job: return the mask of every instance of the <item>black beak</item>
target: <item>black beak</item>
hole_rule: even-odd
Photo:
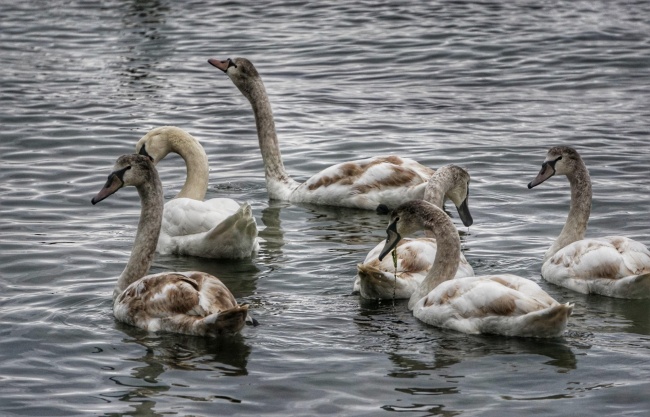
[[[384,247],[381,252],[378,258],[381,261],[389,253],[395,248],[401,239],[400,234],[396,231],[398,219],[395,219],[388,227],[386,230],[387,232],[387,238]]]
[[[457,209],[459,216],[464,225],[467,227],[471,226],[473,223],[473,219],[469,210],[468,204],[469,194],[464,201],[462,203]]]

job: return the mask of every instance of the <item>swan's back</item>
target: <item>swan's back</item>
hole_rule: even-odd
[[[327,205],[333,205],[374,210],[380,204],[384,204],[390,207],[395,207],[405,201],[412,199],[422,199],[428,179],[432,176],[435,170],[424,166],[411,159],[394,156],[376,157],[342,163],[330,167],[313,176],[295,190],[290,197],[291,202],[304,202]]]
[[[572,305],[559,304],[534,282],[524,278],[508,274],[460,278],[444,282],[415,304],[413,311],[414,316],[429,324],[468,333],[490,333],[516,336],[539,337],[555,337],[562,334],[572,310]]]
[[[143,277],[130,285],[114,301],[114,315],[118,320],[153,332],[161,330],[171,332],[198,335],[216,335],[224,333],[233,333],[239,331],[245,324],[248,313],[248,306],[239,306],[232,294],[222,282],[215,277],[201,272],[185,272],[161,273]]]

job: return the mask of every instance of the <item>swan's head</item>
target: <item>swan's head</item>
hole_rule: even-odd
[[[453,202],[464,225],[468,227],[473,224],[473,219],[469,210],[468,202],[469,196],[469,191],[470,175],[465,169],[453,164],[449,164],[439,168],[435,172],[428,182],[424,199],[430,201],[429,197],[433,191],[432,190],[439,187],[445,190],[445,196]]]
[[[250,89],[249,85],[251,80],[259,79],[259,75],[256,69],[248,59],[239,57],[241,58],[227,59],[222,61],[215,59],[209,59],[208,62],[215,67],[227,74],[232,81],[240,90],[245,96]]]
[[[125,186],[133,186],[137,187],[152,180],[152,178],[155,174],[155,168],[152,161],[149,157],[137,154],[119,156],[104,186],[91,201],[93,205],[105,199]]]
[[[413,200],[402,204],[392,211],[389,224],[386,230],[387,234],[387,238],[384,247],[380,253],[378,258],[380,261],[397,246],[402,237],[407,236],[425,228],[425,221],[430,210],[436,210],[441,211],[438,207],[423,200]],[[446,218],[448,216],[443,212]]]
[[[571,175],[575,170],[577,165],[581,165],[583,164],[580,156],[576,150],[567,146],[559,146],[550,148],[540,171],[533,181],[528,184],[528,188],[530,189],[542,183],[554,175]]]
[[[170,126],[161,126],[163,127],[154,128],[142,137],[136,144],[135,153],[147,156],[152,159],[153,163],[156,164],[166,157],[169,153],[173,151],[173,146],[174,138],[177,137],[182,136],[179,130],[187,135],[189,135],[177,127]]]

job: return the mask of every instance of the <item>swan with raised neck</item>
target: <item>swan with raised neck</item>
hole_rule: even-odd
[[[592,186],[588,169],[576,149],[568,146],[558,146],[549,149],[539,174],[527,185],[529,189],[542,183],[555,175],[563,175],[568,178],[571,190],[571,201],[568,216],[561,233],[546,252],[542,267],[542,277],[548,281],[585,294],[591,293],[620,298],[650,298],[650,252],[646,246],[641,243],[622,236],[608,236],[600,238],[585,238],[592,202]]]
[[[121,156],[117,161],[104,186],[92,200],[93,206],[126,186],[136,187],[141,200],[141,212],[132,251],[126,266],[117,281],[113,294],[113,313],[119,321],[150,331],[163,331],[204,336],[215,336],[225,333],[238,332],[247,323],[256,323],[248,314],[248,306],[238,304],[226,286],[214,276],[201,272],[166,272],[145,276],[152,263],[161,226],[163,211],[163,199],[162,186],[157,172],[150,158],[146,156],[134,154]]]
[[[185,162],[187,175],[184,185],[176,197],[165,204],[162,229],[157,248],[158,253],[196,256],[208,258],[231,259],[238,259],[251,257],[259,250],[258,233],[256,222],[249,203],[240,204],[229,198],[215,198],[205,201],[209,178],[208,158],[199,141],[187,132],[175,126],[163,126],[152,129],[136,143],[136,153],[148,156],[157,164],[172,152],[180,155]]]
[[[424,280],[410,298],[408,305],[415,317],[428,324],[468,333],[490,333],[511,336],[538,337],[555,337],[561,335],[565,328],[573,307],[569,304],[559,304],[535,283],[524,278],[509,274],[454,278],[459,263],[460,251],[460,237],[450,218],[439,208],[425,201],[416,200],[402,204],[392,212],[385,245],[380,255],[381,260],[392,251],[402,237],[420,230],[429,230],[434,234],[438,247],[434,263]]]
[[[254,113],[259,143],[264,163],[267,188],[270,198],[298,203],[307,203],[350,207],[373,210],[382,203],[389,207],[394,207],[404,201],[423,197],[427,181],[435,171],[410,159],[393,156],[376,157],[337,164],[320,172],[301,184],[292,179],[285,169],[282,159],[270,102],[260,75],[251,62],[244,58],[222,60],[208,59],[209,63],[227,74],[243,95],[249,100]]]
[[[380,241],[368,254],[362,263],[357,265],[357,275],[354,282],[353,289],[354,293],[358,292],[363,298],[378,299],[408,299],[421,284],[433,264],[437,251],[437,243],[430,231],[424,230],[429,236],[422,238],[404,238],[399,241],[395,249],[397,260],[397,268],[394,267],[392,256],[379,261],[379,255],[385,243]],[[429,180],[426,187],[424,199],[437,207],[442,208],[446,199],[452,200],[464,225],[468,227],[474,223],[468,207],[470,175],[466,170],[456,165],[451,164],[439,167]],[[474,276],[474,271],[461,252],[458,268],[455,277]]]

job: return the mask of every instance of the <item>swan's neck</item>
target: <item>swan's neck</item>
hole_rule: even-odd
[[[437,252],[432,267],[418,289],[414,292],[409,301],[409,309],[413,309],[414,305],[421,299],[427,295],[440,284],[455,277],[460,261],[460,238],[455,227],[447,215],[442,210],[427,212],[427,217],[424,222],[425,230],[431,231],[435,237],[437,244]]]
[[[188,198],[203,201],[205,197],[209,180],[209,166],[207,156],[202,146],[197,142],[189,140],[182,140],[182,138],[170,138],[171,150],[179,154],[184,160],[186,165],[187,175],[186,180],[181,190],[176,196],[176,198]]]
[[[577,169],[567,176],[569,180],[571,189],[571,200],[569,213],[565,224],[560,234],[553,244],[546,253],[544,260],[545,261],[551,257],[558,251],[573,242],[584,239],[590,214],[592,199],[592,189],[590,177],[587,169],[582,161],[578,161]]]
[[[444,175],[444,170],[439,169],[432,176],[427,183],[425,190],[423,199],[439,208],[444,210],[444,205],[446,193],[453,187],[452,179],[449,177]],[[426,236],[431,238],[435,237],[432,231],[426,229],[424,232]]]
[[[241,90],[251,103],[256,122],[259,144],[265,167],[265,176],[270,199],[287,200],[290,193],[299,185],[288,175],[283,164],[280,150],[271,106],[263,84],[260,78],[253,82],[252,88],[245,90]]]
[[[121,275],[118,279],[114,292],[114,299],[125,290],[127,286],[146,275],[152,263],[161,227],[163,208],[164,203],[163,198],[162,187],[159,179],[156,177],[155,181],[145,183],[137,188],[141,199],[141,212],[138,227],[131,254],[127,264]]]

